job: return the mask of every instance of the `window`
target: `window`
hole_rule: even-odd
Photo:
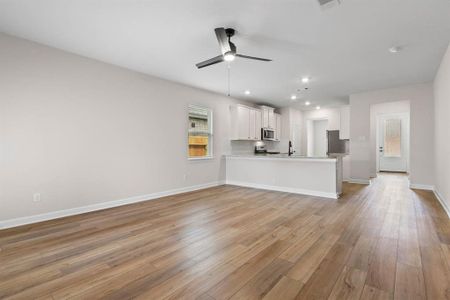
[[[189,123],[188,136],[188,155],[189,159],[212,158],[213,154],[213,139],[212,116],[212,110],[208,108],[200,106],[193,105],[189,105],[188,119]]]
[[[385,121],[385,125],[384,156],[387,157],[401,157],[401,119],[389,119]]]

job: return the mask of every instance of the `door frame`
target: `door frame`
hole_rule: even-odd
[[[401,112],[399,113],[381,113],[376,115],[376,141],[375,145],[376,149],[376,173],[380,172],[380,154],[379,150],[380,144],[380,123],[382,118],[387,117],[406,117],[406,121],[407,125],[406,129],[407,135],[406,161],[406,173],[409,174],[410,168],[410,143],[411,145],[410,138],[410,112]]]
[[[318,117],[316,118],[308,118],[306,121],[306,150],[307,156],[314,156],[314,141],[313,143],[314,135],[314,121],[328,121],[327,131],[329,128],[329,122],[330,122],[328,117]]]

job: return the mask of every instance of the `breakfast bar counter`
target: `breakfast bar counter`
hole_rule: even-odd
[[[226,155],[226,184],[279,191],[323,197],[337,199],[341,193],[342,189],[342,157],[338,156],[334,157],[311,157],[282,154],[274,155]]]

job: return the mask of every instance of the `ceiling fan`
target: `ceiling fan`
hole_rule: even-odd
[[[326,9],[332,7],[336,5],[338,5],[342,4],[343,0],[318,0],[319,4],[322,8],[322,9]]]
[[[222,27],[215,29],[215,33],[221,49],[222,54],[202,62],[196,64],[197,68],[201,68],[225,61],[230,62],[234,60],[236,56],[237,57],[262,61],[273,61],[270,59],[262,58],[251,56],[239,54],[236,52],[237,48],[236,48],[235,44],[230,41],[231,37],[234,36],[235,32],[234,28],[228,28],[226,29]]]

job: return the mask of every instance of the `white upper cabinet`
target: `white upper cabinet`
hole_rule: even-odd
[[[237,123],[238,133],[237,138],[240,139],[250,139],[249,133],[250,127],[250,119],[249,117],[250,113],[250,109],[244,106],[238,106],[237,109]]]
[[[256,121],[256,111],[253,109],[249,109],[249,130],[248,139],[255,139]]]
[[[260,140],[261,138],[262,119],[262,112],[259,110],[255,110],[255,140]]]
[[[281,137],[281,115],[274,113],[274,108],[262,107],[262,110],[238,104],[230,106],[231,118],[231,140],[261,140],[261,128],[272,128],[275,132],[275,138],[278,142]]]
[[[262,114],[262,127],[264,128],[268,128],[269,124],[269,111],[265,109],[263,109],[261,110]]]
[[[253,108],[242,105],[235,105],[230,107],[231,115],[231,140],[260,140],[261,128],[261,110]]]
[[[268,128],[274,129],[276,128],[276,124],[275,115],[273,110],[269,110],[268,124]]]
[[[342,106],[340,110],[340,127],[339,138],[342,139],[350,139],[350,106]]]
[[[278,141],[280,141],[281,137],[281,115],[276,113],[274,115],[276,127],[275,125],[275,139]]]
[[[269,107],[265,106],[261,106],[262,116],[263,116],[262,127],[265,128],[275,129],[276,123],[274,112],[274,108]]]

